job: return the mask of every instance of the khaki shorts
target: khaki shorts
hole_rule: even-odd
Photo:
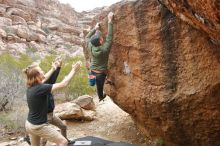
[[[59,117],[58,117],[52,112],[53,113],[48,113],[47,115],[48,119],[48,123],[54,125],[60,129],[61,131],[61,133],[66,139],[67,135],[67,127],[62,121]],[[48,141],[44,138],[43,138],[40,143],[40,146],[45,146],[47,142]]]
[[[34,125],[32,124],[28,121],[27,120],[25,124],[26,130],[30,135],[31,141],[31,145],[34,146],[39,146],[40,144],[40,138],[43,138],[51,142],[54,142],[58,140],[59,139],[65,139],[61,134],[60,132],[59,132],[55,129],[49,124]]]
[[[66,124],[62,123],[64,122],[52,112],[53,113],[48,113],[47,115],[48,119],[48,123],[56,126],[60,129],[61,129],[61,133],[65,135],[62,135],[66,137],[66,132],[67,128]]]

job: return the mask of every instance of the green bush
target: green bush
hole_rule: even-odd
[[[54,49],[50,49],[49,48],[48,53],[53,55],[57,55],[57,53]]]
[[[86,69],[84,64],[83,64],[81,69],[72,80],[68,87],[61,91],[62,94],[65,94],[65,96],[67,100],[71,100],[79,96],[86,94],[90,94],[90,95],[95,93],[95,88],[88,85],[88,77],[87,79],[88,74],[87,69]],[[9,68],[17,69],[21,74],[22,69],[26,68],[29,65],[34,61],[31,58],[26,55],[23,55],[19,57],[21,58],[16,58],[8,54],[2,54],[0,57],[0,63],[3,64],[4,64]],[[74,63],[80,60],[83,62],[83,57],[72,57],[74,58],[68,57],[63,57],[63,63],[60,74],[58,78],[58,81],[60,81],[68,74],[71,69],[72,63]],[[49,55],[51,56],[47,56],[42,60],[40,65],[42,69],[46,72],[51,68],[51,64],[53,60],[54,60],[56,56],[54,55]],[[10,73],[11,70],[6,69],[2,69],[6,72],[8,71]]]
[[[37,49],[32,47],[28,48],[27,47],[27,52],[30,53],[36,53],[37,51]]]
[[[83,64],[81,69],[73,78],[70,83],[66,88],[61,91],[61,93],[65,94],[66,101],[67,100],[71,100],[85,94],[90,94],[90,95],[95,93],[95,88],[90,87],[88,84],[88,73],[86,68],[84,64]],[[73,63],[74,63],[80,60],[83,62],[84,62],[82,57],[75,57],[73,58],[67,57],[63,60],[63,64],[61,69],[60,74],[58,78],[58,82],[62,80],[70,71]],[[43,59],[40,65],[42,69],[46,72],[47,71],[51,68],[51,64],[52,62],[55,58],[55,56],[48,56]]]
[[[16,58],[9,54],[3,54],[1,55],[0,56],[0,62],[1,64],[5,64],[10,67],[19,69],[21,70],[33,62],[31,58],[26,55],[21,55],[20,58]]]
[[[0,97],[0,101],[5,100],[11,100],[9,105],[13,108],[9,108],[13,112],[10,113],[17,113],[13,111],[16,111],[20,112],[26,115],[24,111],[22,111],[22,107],[27,108],[25,105],[26,101],[25,94],[26,90],[25,79],[22,70],[32,63],[34,59],[32,59],[26,55],[23,55],[18,58],[16,58],[8,54],[2,54],[0,57],[0,71],[1,69],[0,76],[1,82],[0,86],[1,92]],[[95,88],[93,88],[88,85],[87,70],[84,64],[81,69],[72,80],[68,86],[68,87],[59,92],[64,95],[66,100],[71,100],[81,95],[88,94],[93,95],[95,92]],[[18,128],[23,126],[22,123],[23,123],[22,119],[22,114],[10,116],[9,114],[4,112],[0,112],[0,127],[3,126],[7,129],[12,129],[16,130]],[[81,60],[83,63],[83,57],[77,57],[71,58],[69,57],[65,57],[63,63],[60,74],[57,81],[60,81],[68,74],[71,69],[72,63]],[[42,60],[40,65],[45,72],[51,68],[51,64],[53,60],[54,60],[56,56],[47,56]],[[17,122],[20,121],[20,123]],[[20,101],[22,102],[17,102]]]
[[[26,88],[24,74],[23,76],[22,69],[24,68],[32,62],[32,61],[28,56],[24,55],[20,56],[20,58],[16,58],[8,54],[2,54],[0,57],[0,71],[1,69],[0,76],[0,81],[1,79],[0,86],[0,110],[5,110],[12,109],[14,101],[16,98],[20,98],[24,96]]]
[[[1,114],[0,119],[0,125],[4,125],[4,128],[8,130],[13,129],[17,128],[16,127],[15,123],[13,119],[11,119],[10,115],[9,115],[6,113],[1,113],[0,116]]]
[[[70,49],[72,48],[72,45],[68,44],[64,44],[65,48]]]

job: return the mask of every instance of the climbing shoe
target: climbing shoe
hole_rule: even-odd
[[[108,80],[107,81],[106,79],[105,84],[113,85],[114,87],[114,83],[112,81]]]
[[[102,98],[99,97],[99,102],[100,102],[106,98],[104,97],[108,96],[104,93]]]

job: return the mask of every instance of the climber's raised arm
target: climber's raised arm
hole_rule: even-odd
[[[92,37],[91,36],[95,34],[96,30],[98,30],[100,28],[100,24],[98,22],[92,30],[90,30],[90,31],[86,36],[86,38],[84,39],[88,40]]]
[[[105,43],[103,45],[103,51],[107,52],[108,51],[110,50],[112,44],[113,34],[113,22],[112,21],[113,17],[113,13],[111,11],[108,15],[108,32]]]

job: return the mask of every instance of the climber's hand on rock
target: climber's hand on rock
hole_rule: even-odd
[[[100,23],[97,23],[95,26],[95,30],[98,30],[100,27]]]
[[[111,12],[108,14],[108,21],[109,23],[112,22],[112,21],[114,14],[115,13]]]

